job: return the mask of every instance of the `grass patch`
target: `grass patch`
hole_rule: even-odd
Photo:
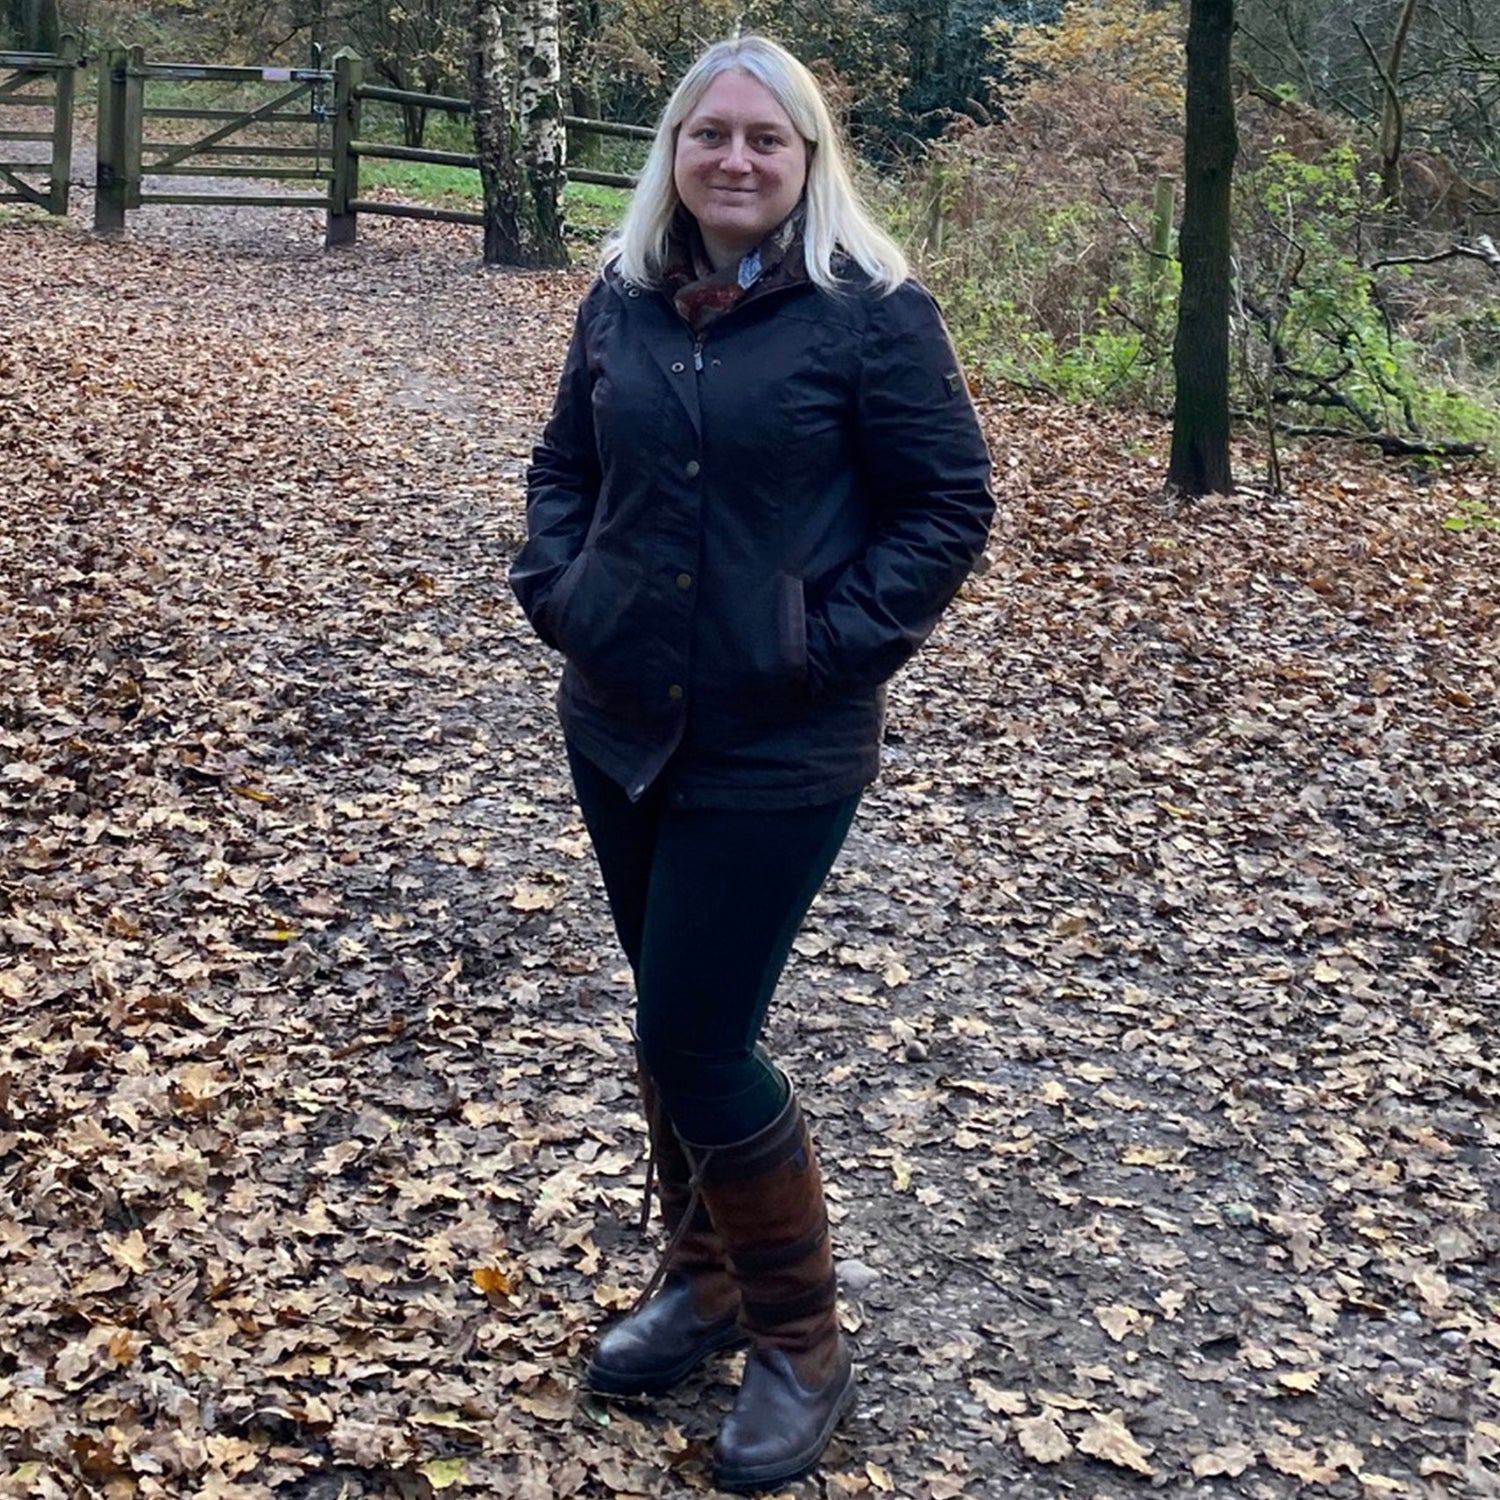
[[[628,190],[582,183],[570,183],[565,191],[564,210],[570,235],[583,243],[598,243],[619,224],[627,209],[631,196]]]
[[[359,167],[360,189],[385,189],[409,201],[447,208],[479,210],[482,203],[480,180],[476,169],[425,163],[361,157]]]
[[[478,173],[475,169],[364,157],[360,164],[360,190],[385,189],[406,201],[441,207],[478,211],[483,205]],[[597,244],[619,223],[628,205],[630,195],[626,190],[572,182],[566,188],[564,208],[570,238],[582,244]]]

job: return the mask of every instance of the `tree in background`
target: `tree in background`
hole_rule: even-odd
[[[1424,162],[1423,155],[1440,154],[1461,177],[1480,180],[1500,178],[1500,7],[1491,0],[1424,0],[1416,8],[1406,0],[1358,0],[1336,5],[1327,0],[1240,0],[1238,52],[1253,91],[1290,93],[1306,104],[1361,122],[1372,144],[1392,145],[1393,112],[1399,108],[1401,143],[1414,158],[1402,172],[1401,187],[1408,188],[1429,169],[1444,178],[1443,166]],[[1432,185],[1417,181],[1418,200],[1432,196]],[[1387,161],[1402,154],[1384,150]]]
[[[559,13],[558,0],[518,0],[516,11],[517,95],[520,151],[526,180],[525,200],[530,209],[530,254],[523,263],[538,267],[565,268],[570,261],[564,240],[563,195],[566,179],[566,141],[561,92]]]
[[[522,263],[525,250],[519,158],[513,149],[512,80],[504,21],[504,10],[500,0],[473,0],[470,12],[468,47],[471,117],[482,188],[484,217],[483,258],[485,265]]]
[[[0,7],[0,44],[9,39],[18,50],[48,53],[56,53],[61,33],[58,10],[55,0],[4,0]]]
[[[561,197],[565,172],[565,145],[559,87],[557,0],[523,0],[517,11],[515,51],[509,44],[503,0],[471,0],[469,23],[469,65],[473,131],[483,191],[484,264],[526,267],[561,267],[569,263],[562,235]]]
[[[990,34],[1005,47],[1010,74],[1005,87],[1005,99],[1024,102],[1039,90],[1071,77],[1121,84],[1142,99],[1159,104],[1180,115],[1183,93],[1183,47],[1180,18],[1174,9],[1146,0],[1112,0],[1107,6],[1094,0],[1062,6],[1052,19],[1027,18],[1023,23],[1000,19],[991,24]]]
[[[1238,140],[1230,72],[1235,0],[1189,0],[1183,214],[1179,241],[1182,283],[1173,359],[1176,395],[1167,486],[1185,494],[1228,493],[1232,487],[1229,445],[1229,329],[1231,253],[1231,187]]]
[[[1050,21],[1060,11],[1060,0],[568,0],[563,19],[567,82],[572,98],[588,112],[629,123],[648,124],[655,120],[673,84],[706,43],[738,32],[763,32],[790,46],[822,79],[854,140],[866,154],[888,161],[919,141],[935,137],[960,116],[986,123],[1004,64],[1003,46],[991,41],[988,29],[996,17]]]
[[[1404,0],[1396,22],[1394,35],[1386,59],[1382,61],[1365,32],[1355,20],[1354,25],[1381,79],[1383,96],[1379,133],[1382,191],[1389,204],[1399,205],[1401,194],[1400,171],[1406,112],[1401,80],[1403,61],[1417,7],[1417,0]]]
[[[434,94],[454,93],[466,74],[464,0],[327,0],[326,27],[335,44],[347,44],[366,59],[372,74],[392,88]],[[402,105],[403,134],[407,146],[421,146],[425,135],[427,112],[421,105]]]

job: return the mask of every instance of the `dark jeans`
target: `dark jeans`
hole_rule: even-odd
[[[654,787],[638,803],[570,745],[568,751],[577,796],[602,873],[617,934],[634,973],[637,999],[636,1026],[642,1057],[671,1119],[685,1141],[717,1146],[745,1139],[772,1121],[785,1101],[785,1085],[755,1044],[792,942],[852,823],[860,794],[815,807],[773,811],[673,810]]]

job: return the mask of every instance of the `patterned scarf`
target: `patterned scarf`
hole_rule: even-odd
[[[680,316],[698,337],[712,324],[749,296],[807,280],[803,250],[804,207],[800,203],[790,215],[736,265],[716,271],[708,257],[696,219],[679,206],[669,230],[667,265],[662,278]]]

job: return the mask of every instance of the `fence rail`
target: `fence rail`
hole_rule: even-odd
[[[459,97],[410,91],[364,81],[364,60],[348,54],[335,58],[333,111],[333,170],[325,244],[332,246],[354,242],[360,213],[430,221],[483,225],[483,216],[475,211],[406,203],[393,203],[362,197],[359,190],[359,164],[362,159],[381,159],[478,170],[477,155],[374,141],[362,136],[363,106],[370,101],[465,116],[471,113],[471,101]],[[564,115],[563,123],[569,131],[646,142],[656,133],[648,127]],[[635,176],[570,166],[567,173],[568,181],[630,190],[635,187]]]

